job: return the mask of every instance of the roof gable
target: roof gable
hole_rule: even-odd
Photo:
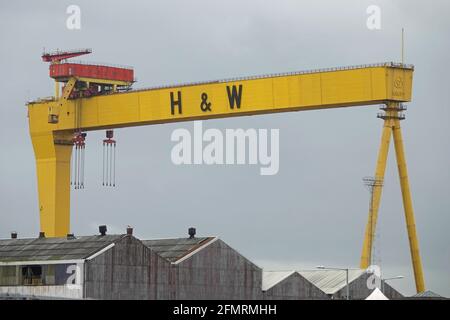
[[[142,240],[142,243],[149,248],[165,259],[173,263],[177,263],[176,262],[205,247],[212,242],[218,238],[214,237],[203,237],[197,238],[185,238],[163,239],[146,240]]]
[[[299,274],[295,271],[263,271],[262,284],[262,290],[265,291],[269,290],[271,288],[280,283],[294,274]]]
[[[321,290],[327,294],[333,294],[337,292],[346,286],[346,274],[345,270],[310,270],[308,271],[299,271],[300,275],[301,275]],[[362,269],[349,269],[349,284],[355,280],[365,273],[366,271]]]

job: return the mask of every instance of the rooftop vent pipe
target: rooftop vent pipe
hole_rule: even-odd
[[[39,232],[39,238],[45,238],[45,232],[41,232],[43,231]]]
[[[71,240],[76,239],[73,233],[69,233],[68,235],[67,233],[67,240]]]
[[[194,238],[196,233],[196,229],[194,227],[190,227],[188,230],[189,238],[192,239]]]
[[[133,235],[133,228],[129,226],[128,226],[126,230],[127,235],[131,235],[129,236]]]
[[[11,239],[17,239],[17,232],[11,232]]]
[[[107,226],[105,225],[100,225],[99,228],[99,233],[102,235],[100,236],[105,236],[107,231]]]

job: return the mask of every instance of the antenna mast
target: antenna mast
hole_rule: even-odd
[[[401,62],[402,60],[402,65],[406,64],[405,63],[404,50],[404,28],[402,28],[401,44],[401,50],[402,58]]]
[[[376,229],[376,222],[373,216],[375,211],[373,210],[374,204],[374,192],[375,188],[381,188],[383,185],[383,179],[379,177],[364,177],[363,180],[364,184],[368,189],[370,193],[369,212],[369,226],[370,224],[369,233],[369,256],[370,264],[373,264],[373,253],[374,241]]]

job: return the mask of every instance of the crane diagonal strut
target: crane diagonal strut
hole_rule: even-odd
[[[89,97],[70,93],[68,87],[61,98],[34,101],[28,104],[30,133],[36,158],[37,170],[41,229],[48,237],[64,236],[70,232],[70,163],[73,133],[77,130],[88,131],[110,129],[175,122],[286,112],[384,104],[389,105],[411,101],[413,72],[413,67],[402,64],[385,63],[374,65],[369,65],[336,69],[330,69],[198,83],[120,92],[115,92],[118,87],[125,87],[132,81],[128,70],[123,70],[126,81],[93,79],[72,77],[57,78],[75,88],[80,81],[88,89]],[[394,138],[402,185],[403,197],[416,279],[417,291],[425,290],[411,204],[400,126],[394,125]],[[382,155],[380,171],[384,173],[385,159]],[[364,249],[362,260],[366,261],[368,251]],[[105,89],[99,94],[95,93],[97,88]],[[390,123],[396,122],[389,118]]]

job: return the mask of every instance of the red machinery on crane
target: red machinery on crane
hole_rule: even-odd
[[[92,49],[78,49],[80,50],[62,51],[57,51],[50,53],[42,53],[42,60],[45,62],[50,62],[49,74],[55,81],[56,97],[59,97],[59,82],[64,83],[63,90],[71,78],[77,78],[76,86],[70,93],[68,98],[80,98],[112,92],[128,90],[134,81],[134,70],[130,67],[115,66],[82,62],[77,62],[67,61],[67,59],[92,53]]]

